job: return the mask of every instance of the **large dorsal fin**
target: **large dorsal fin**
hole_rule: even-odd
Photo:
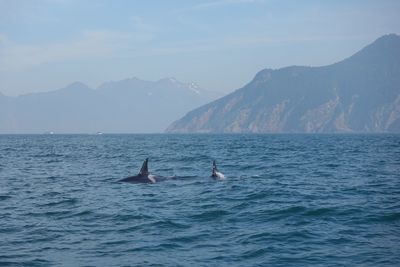
[[[139,175],[147,175],[149,174],[148,169],[148,158],[146,158],[145,161],[144,161],[139,173]]]

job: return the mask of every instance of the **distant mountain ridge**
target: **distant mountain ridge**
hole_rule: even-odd
[[[184,83],[172,78],[166,78],[155,82],[141,80],[137,78],[132,78],[119,81],[107,82],[101,85],[95,90],[80,82],[73,83],[64,88],[54,91],[28,94],[16,97],[11,97],[0,94],[0,133],[42,133],[46,132],[65,133],[93,133],[98,132],[131,133],[146,133],[161,132],[174,120],[194,108],[217,98],[218,94],[198,87],[195,83]]]
[[[340,62],[328,66],[318,67],[312,67],[292,66],[276,70],[266,69],[260,71],[250,83],[236,91],[190,112],[182,118],[174,122],[167,128],[165,132],[174,133],[284,133],[297,132],[301,133],[338,132],[400,132],[400,36],[391,34],[379,38],[374,42],[352,56]]]

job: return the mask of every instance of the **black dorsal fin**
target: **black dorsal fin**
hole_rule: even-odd
[[[215,159],[213,162],[212,175],[213,177],[216,176],[216,172],[218,171],[216,164],[216,163]]]
[[[148,169],[148,158],[146,158],[145,161],[144,161],[139,173],[139,175],[147,175],[149,174]]]

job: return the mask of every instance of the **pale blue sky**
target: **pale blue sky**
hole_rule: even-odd
[[[171,1],[164,0],[120,1],[68,0],[0,0],[0,92],[9,95],[17,95],[25,93],[58,89],[74,81],[81,81],[93,87],[110,80],[117,80],[135,76],[147,80],[157,80],[164,77],[173,77],[185,82],[193,81],[207,89],[228,92],[243,86],[262,68],[278,68],[290,65],[309,65],[314,66],[330,64],[347,57],[385,33],[400,33],[400,1],[381,0],[371,1],[339,0],[331,1],[239,0]]]

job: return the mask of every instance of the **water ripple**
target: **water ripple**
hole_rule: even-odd
[[[82,135],[1,135],[0,141],[0,266],[261,266],[399,266],[400,262],[400,135],[104,135],[100,136]],[[145,157],[150,157],[150,168],[153,173],[177,178],[154,184],[122,184],[115,181],[137,172]],[[219,169],[229,178],[223,181],[210,180],[211,161],[217,159]]]

